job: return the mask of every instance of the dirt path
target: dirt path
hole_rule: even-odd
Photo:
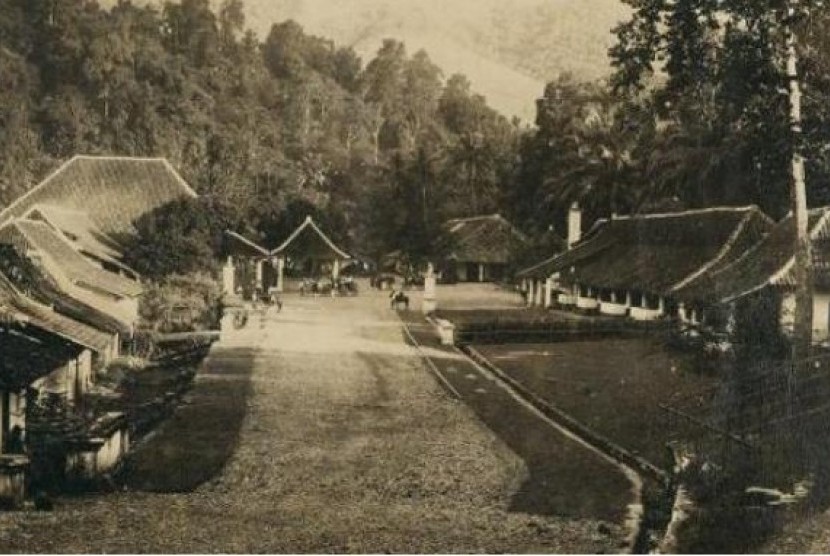
[[[136,491],[61,500],[53,513],[0,513],[0,544],[5,552],[595,552],[620,551],[623,533],[615,527],[601,528],[597,520],[523,514],[534,507],[516,504],[518,492],[543,500],[543,484],[529,476],[525,464],[464,405],[449,398],[425,369],[418,354],[403,341],[400,323],[381,294],[369,294],[353,299],[288,299],[282,313],[251,321],[245,331],[216,347],[189,404],[142,449],[143,462],[158,457],[153,472],[181,465],[180,477],[202,485],[193,491],[170,494]],[[540,442],[519,422],[510,425],[521,446]],[[175,439],[192,433],[197,440],[176,446]]]

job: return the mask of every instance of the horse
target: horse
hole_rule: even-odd
[[[402,303],[407,311],[409,308],[409,297],[402,291],[391,290],[393,291],[390,294],[390,308],[396,309],[400,310],[400,306]]]

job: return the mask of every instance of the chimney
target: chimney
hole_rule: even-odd
[[[581,210],[577,202],[574,202],[569,209],[568,220],[568,231],[567,240],[568,248],[570,248],[581,239],[582,215]]]

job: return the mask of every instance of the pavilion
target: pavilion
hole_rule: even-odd
[[[227,231],[231,243],[230,252],[223,276],[223,289],[227,292],[236,292],[241,285],[250,284],[252,288],[262,291],[275,290],[279,292],[293,290],[299,283],[299,279],[328,277],[334,280],[337,279],[346,262],[352,260],[351,256],[332,241],[308,215],[305,220],[276,248],[269,250],[235,232]]]

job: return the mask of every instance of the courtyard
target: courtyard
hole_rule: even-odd
[[[159,430],[142,441],[129,461],[126,490],[57,500],[53,512],[22,511],[0,514],[0,544],[6,552],[615,552],[624,547],[624,534],[616,521],[624,515],[630,487],[614,467],[564,437],[540,432],[526,436],[529,421],[515,418],[509,428],[487,428],[506,413],[493,404],[486,420],[467,405],[449,397],[428,372],[418,352],[404,341],[398,316],[389,309],[386,293],[368,292],[356,298],[286,298],[283,311],[253,315],[246,326],[214,345],[182,407]],[[607,487],[605,499],[590,500],[576,483],[554,482],[561,467],[580,468]],[[427,354],[462,363],[463,358],[427,348]],[[526,449],[549,446],[534,459]]]

